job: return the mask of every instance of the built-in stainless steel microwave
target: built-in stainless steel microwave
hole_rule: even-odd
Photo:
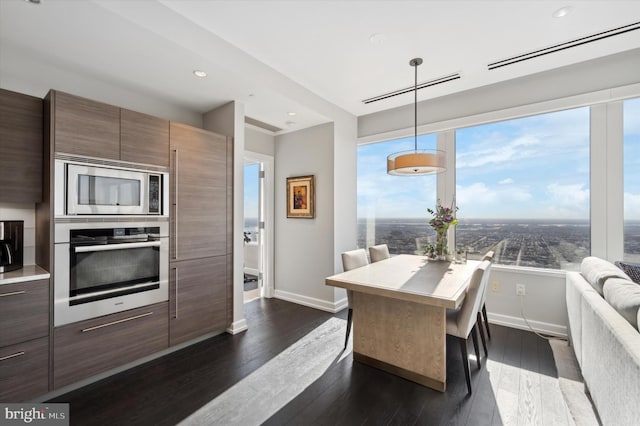
[[[168,216],[168,173],[119,167],[56,160],[56,195],[55,208],[56,216],[77,215],[153,215]]]

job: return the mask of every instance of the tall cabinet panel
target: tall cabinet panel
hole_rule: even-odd
[[[0,153],[0,188],[0,202],[31,203],[37,203],[42,201],[43,132],[43,103],[42,99],[6,90],[0,88]]]
[[[189,126],[171,122],[170,127],[171,213],[170,264],[170,344],[173,345],[193,339],[206,333],[224,329],[228,320],[228,296],[231,284],[228,274],[232,257],[228,249],[229,214],[228,209],[228,191],[233,191],[233,186],[228,177],[228,147],[231,141],[225,136]]]
[[[56,152],[70,153],[79,155],[116,160],[120,158],[120,108],[62,92],[53,91],[52,99],[54,106],[53,128]]]
[[[173,231],[170,252],[170,260],[179,260],[224,255],[226,251],[227,214],[226,209],[227,190],[226,177],[226,137],[200,129],[181,124],[171,123],[171,162],[172,182],[171,203],[173,207],[171,229]]]

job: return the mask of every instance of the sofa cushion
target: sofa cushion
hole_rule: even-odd
[[[635,283],[640,284],[640,264],[620,261],[616,261],[615,264],[617,266],[627,274]]]
[[[617,278],[610,278],[604,284],[603,290],[605,300],[623,317],[637,330],[638,328],[638,314],[640,307],[640,286],[629,280]]]
[[[604,295],[603,290],[603,286],[606,280],[610,278],[621,278],[630,280],[629,276],[613,264],[603,259],[595,257],[586,257],[582,262],[580,271],[583,276],[596,291],[602,296]]]

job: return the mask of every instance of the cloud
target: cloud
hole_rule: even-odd
[[[624,194],[624,220],[640,220],[640,194],[634,194],[626,192]]]
[[[569,184],[565,185],[553,183],[546,186],[548,196],[547,205],[545,212],[550,218],[556,217],[561,218],[589,218],[589,214],[590,208],[589,204],[590,196],[590,190],[583,184]]]
[[[510,184],[514,183],[514,180],[511,178],[506,178],[498,182],[498,184],[503,185]]]

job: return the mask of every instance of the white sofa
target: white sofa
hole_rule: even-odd
[[[570,340],[583,375],[585,383],[604,426],[640,425],[640,333],[637,328],[640,321],[640,285],[633,283],[624,272],[611,263],[595,257],[588,257],[582,263],[580,272],[568,272],[566,280],[566,298],[568,314]]]

